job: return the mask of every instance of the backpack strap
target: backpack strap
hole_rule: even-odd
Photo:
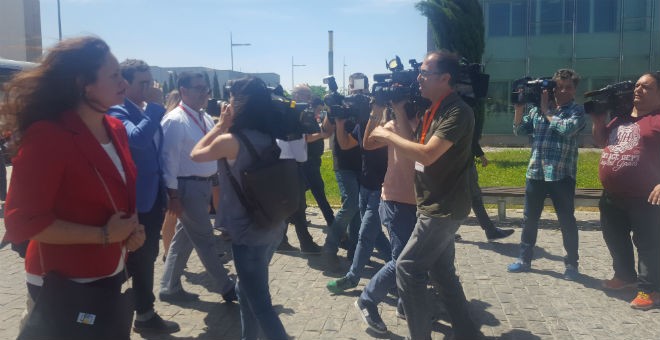
[[[249,204],[237,180],[233,175],[230,169],[227,159],[223,157],[222,161],[225,167],[226,171],[231,183],[234,190],[239,200],[244,207],[249,212],[253,210],[253,206]]]
[[[249,203],[237,179],[232,173],[226,158],[223,158],[222,160],[231,184],[239,200],[244,207],[249,212],[253,211],[253,206]],[[231,133],[234,135],[245,145],[253,160],[259,160],[260,158],[256,150],[245,134],[241,130]]]
[[[255,161],[260,159],[260,157],[253,145],[242,131],[241,132],[240,130],[233,133],[246,147],[252,158],[254,162]]]

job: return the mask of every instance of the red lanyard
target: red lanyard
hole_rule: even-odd
[[[439,99],[437,103],[428,111],[425,114],[423,118],[423,122],[420,141],[420,144],[425,144],[426,135],[431,124],[434,119],[438,109],[443,100],[452,92],[449,92]]]
[[[187,108],[182,105],[178,105],[193,121],[200,129],[203,133],[205,136],[207,132],[206,129],[206,123],[201,113],[199,114],[200,116],[201,122],[196,118],[195,118],[193,114],[189,112]]]

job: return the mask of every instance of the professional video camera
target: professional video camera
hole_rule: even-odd
[[[303,131],[302,120],[304,112],[311,106],[307,103],[298,103],[286,97],[283,90],[282,86],[278,85],[276,88],[268,87],[271,91],[271,99],[276,112],[281,116],[280,135],[276,137],[283,140],[294,140],[302,138]]]
[[[374,83],[372,92],[374,95],[376,102],[382,105],[389,101],[398,102],[406,99],[412,103],[429,103],[426,99],[422,98],[417,79],[420,71],[421,64],[414,59],[409,60],[412,69],[404,70],[400,58],[397,56],[385,66],[393,73],[389,74],[374,74]],[[483,65],[475,63],[469,63],[466,58],[462,58],[459,63],[460,67],[459,77],[455,83],[455,90],[464,100],[477,99],[481,99],[486,97],[488,91],[489,75],[483,72]]]
[[[401,60],[397,55],[395,58],[386,63],[386,67],[392,73],[382,74],[373,74],[374,83],[372,87],[372,91],[376,104],[383,106],[389,102],[399,102],[404,100],[415,101],[419,100],[421,96],[417,79],[421,64],[414,59],[409,60],[412,69],[404,70]]]
[[[635,83],[631,81],[625,81],[609,85],[601,89],[584,93],[584,98],[591,98],[584,105],[585,112],[588,114],[599,115],[605,114],[609,112],[613,116],[629,114],[633,107],[633,103]]]
[[[530,103],[540,107],[542,90],[548,90],[549,96],[549,101],[554,101],[554,89],[557,84],[551,77],[546,77],[535,79],[529,77],[525,77],[514,81],[512,86],[511,101],[514,104],[523,104]]]
[[[328,85],[330,93],[324,97],[324,103],[329,109],[327,117],[331,120],[337,119],[351,119],[358,122],[367,120],[370,113],[370,97],[361,93],[344,96],[337,92],[338,88],[334,76],[328,76],[323,79],[323,83]]]
[[[460,70],[459,78],[454,87],[455,90],[468,105],[474,107],[477,101],[486,97],[488,93],[488,89],[490,76],[483,71],[483,64],[475,63],[469,63],[466,58],[462,58],[459,62]]]
[[[223,103],[226,103],[226,101],[220,100],[214,99],[216,98],[210,98],[207,103],[206,112],[210,115],[214,117],[218,117],[220,116]]]

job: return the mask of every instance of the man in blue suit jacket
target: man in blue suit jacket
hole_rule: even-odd
[[[167,334],[179,331],[179,325],[174,322],[163,320],[154,310],[155,297],[153,293],[154,266],[159,250],[159,238],[164,216],[165,201],[160,159],[163,137],[160,122],[165,112],[162,90],[154,87],[154,83],[149,67],[144,61],[129,59],[120,64],[121,74],[129,82],[124,105],[112,107],[108,113],[121,120],[126,128],[132,157],[137,168],[137,199],[138,221],[145,226],[146,236],[144,246],[129,254],[127,265],[128,272],[132,276],[135,295],[136,316],[134,326],[135,331],[141,333],[154,333]]]

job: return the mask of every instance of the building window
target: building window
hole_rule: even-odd
[[[491,3],[488,8],[489,14],[489,22],[488,27],[489,31],[489,35],[493,37],[502,36],[506,36],[510,35],[510,3]]]
[[[518,0],[514,1],[501,1],[488,3],[486,9],[486,15],[488,23],[488,31],[487,33],[489,37],[516,36],[521,36],[526,34],[527,16],[527,0]]]

